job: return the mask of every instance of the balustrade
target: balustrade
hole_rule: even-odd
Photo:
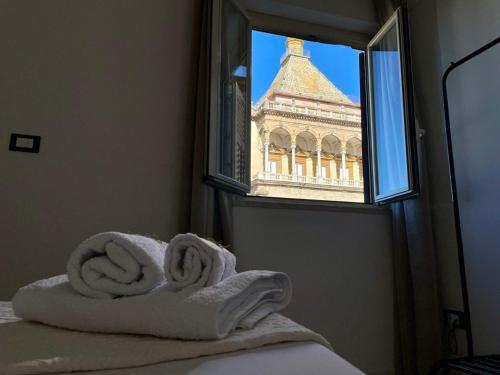
[[[306,183],[322,185],[337,186],[341,187],[344,186],[350,187],[363,188],[363,180],[341,179],[331,178],[312,176],[304,176],[283,174],[279,173],[265,172],[259,172],[252,177],[252,181],[258,180],[277,181],[281,181],[302,183]]]
[[[354,114],[345,112],[344,108],[337,111],[332,111],[321,109],[312,108],[305,106],[301,106],[293,104],[288,104],[279,102],[275,102],[266,100],[262,103],[260,103],[256,109],[258,111],[262,109],[271,109],[278,110],[286,112],[298,113],[310,115],[319,117],[346,121],[357,122],[361,122],[361,116]]]

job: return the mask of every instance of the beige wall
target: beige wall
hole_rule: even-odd
[[[463,309],[458,259],[453,218],[453,205],[451,200],[447,158],[441,85],[442,76],[451,61],[456,61],[468,53],[491,40],[499,35],[498,16],[500,10],[498,0],[482,0],[473,2],[466,0],[409,0],[413,68],[418,117],[421,127],[427,131],[424,140],[430,182],[429,187],[434,238],[437,253],[440,283],[441,301],[443,308]],[[463,108],[462,114],[458,113],[458,118],[468,118],[465,109],[471,107],[481,94],[471,89],[479,77],[485,77],[480,75],[464,85],[462,90],[456,88],[449,91],[465,100],[454,109]],[[498,116],[485,113],[483,118],[474,115],[475,119],[467,124],[475,128],[468,128],[472,133],[477,132],[471,139],[478,141],[479,149],[484,149],[480,142],[489,142],[479,138],[479,127],[489,123]],[[488,332],[490,342],[496,342],[498,351],[498,330],[494,334],[491,328],[497,325],[483,318],[483,330]],[[492,259],[479,255],[478,241],[471,250],[471,255],[476,262],[476,266],[481,263],[481,259]],[[459,354],[465,354],[466,348],[464,331],[458,331],[459,341]],[[481,276],[476,279],[475,289],[488,298],[484,286],[479,281]],[[485,216],[475,221],[481,227],[486,227],[491,220],[483,221]],[[469,159],[469,151],[462,149],[458,153]],[[465,163],[457,163],[457,170],[464,169]],[[495,212],[493,206],[487,205],[491,212]],[[490,302],[494,303],[499,299],[489,298]],[[491,304],[483,312],[491,311]],[[488,179],[491,184],[489,177],[483,175],[481,179]],[[496,164],[490,160],[491,166]],[[470,194],[477,188],[472,188]],[[481,233],[481,228],[475,232]],[[499,285],[497,280],[494,285]]]
[[[480,355],[500,352],[500,325],[498,324],[500,308],[500,276],[498,272],[500,264],[500,253],[498,249],[500,238],[498,230],[500,223],[500,203],[498,197],[498,188],[500,184],[500,158],[498,151],[500,132],[497,121],[500,117],[499,99],[500,75],[500,46],[497,46],[454,71],[448,78],[450,113],[455,161],[455,167],[459,198],[463,244],[475,354]],[[496,0],[477,0],[473,2],[465,0],[441,0],[436,2],[439,25],[439,37],[441,49],[441,72],[445,70],[451,61],[456,61],[476,49],[500,36],[500,2]]]
[[[18,287],[35,279],[64,272],[65,261],[70,251],[85,237],[99,231],[116,230],[140,233],[154,233],[164,240],[187,227],[186,201],[189,195],[192,102],[190,96],[194,81],[192,62],[196,52],[192,49],[194,0],[156,0],[140,1],[131,0],[41,1],[11,0],[0,2],[0,104],[0,299],[9,299]],[[40,155],[8,151],[9,134],[13,132],[41,135],[42,139]]]
[[[336,352],[369,374],[391,374],[394,368],[394,341],[391,218],[387,211],[375,208],[356,209],[352,206],[319,210],[303,208],[277,208],[259,204],[252,206],[235,207],[234,212],[234,238],[239,270],[252,269],[271,269],[285,271],[291,276],[293,284],[293,299],[285,314],[324,335],[331,343]]]

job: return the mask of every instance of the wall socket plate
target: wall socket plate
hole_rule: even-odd
[[[15,151],[33,153],[39,153],[41,140],[41,136],[22,134],[12,133],[10,138],[9,149],[11,151]]]
[[[463,311],[456,310],[450,309],[444,309],[443,312],[444,323],[447,328],[451,329],[455,328],[456,329],[465,329],[465,315]]]

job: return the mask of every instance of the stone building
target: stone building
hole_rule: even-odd
[[[309,54],[304,51],[304,41],[289,37],[286,42],[286,51],[282,58],[280,69],[271,85],[263,97],[252,107],[251,154],[252,194],[264,196],[341,201],[364,202],[363,185],[361,133],[361,114],[359,104],[354,103],[336,87],[312,64]]]

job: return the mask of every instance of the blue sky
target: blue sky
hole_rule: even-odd
[[[305,41],[304,48],[310,51],[312,63],[336,86],[347,95],[355,102],[359,103],[359,79],[358,56],[361,51],[344,46]],[[280,67],[280,59],[285,51],[285,45],[286,37],[257,31],[252,31],[252,102],[256,102],[266,91],[274,78]]]

